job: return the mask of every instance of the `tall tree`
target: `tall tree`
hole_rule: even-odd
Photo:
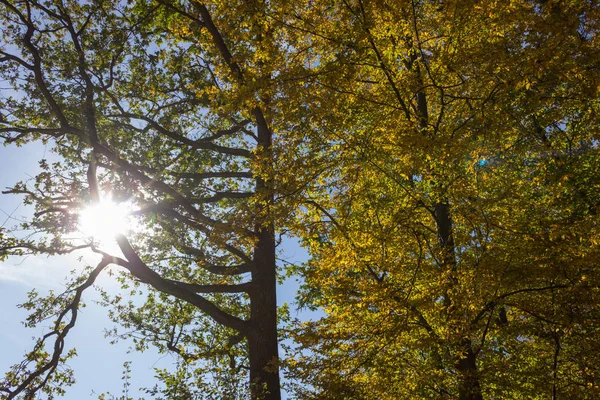
[[[57,254],[91,250],[99,255],[98,265],[81,271],[63,294],[39,299],[34,293],[25,306],[31,310],[30,326],[54,316],[54,328],[37,342],[34,349],[6,375],[0,390],[6,398],[62,393],[73,378],[63,363],[75,353],[67,350],[67,334],[75,325],[82,295],[110,265],[119,265],[121,287],[142,299],[128,302],[104,292],[105,305],[112,308],[111,316],[128,334],[115,328],[114,335],[133,337],[139,350],[151,346],[181,355],[176,372],[160,371],[163,384],[150,392],[170,398],[241,398],[280,399],[277,330],[276,286],[277,282],[275,194],[273,177],[274,130],[283,118],[275,117],[277,100],[274,77],[286,74],[280,61],[292,52],[265,16],[271,2],[178,2],[162,1],[118,2],[54,0],[1,1],[0,12],[3,20],[0,73],[13,91],[0,98],[0,132],[5,144],[21,144],[39,139],[50,144],[61,159],[53,164],[41,159],[42,172],[33,181],[20,183],[7,192],[25,195],[25,202],[35,205],[35,217],[23,227],[33,233],[25,239],[4,245],[4,253]],[[108,204],[113,208],[130,207],[130,230],[116,234],[117,249],[78,234],[83,210]],[[277,219],[286,215],[278,208]],[[211,373],[212,384],[203,379]]]
[[[298,224],[313,257],[300,271],[307,279],[302,300],[307,306],[325,309],[326,318],[298,325],[303,333],[291,332],[302,345],[289,366],[302,383],[297,389],[303,397],[328,398],[595,398],[598,394],[599,301],[598,248],[598,162],[599,7],[594,1],[520,1],[504,2],[434,1],[358,1],[322,2],[314,15],[293,21],[298,29],[311,32],[311,50],[316,60],[309,88],[320,98],[329,97],[330,102],[311,109],[318,140],[330,142],[318,156],[338,161],[312,190],[313,198],[305,205],[306,217]]]

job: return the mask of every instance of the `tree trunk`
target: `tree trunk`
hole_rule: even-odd
[[[271,215],[274,198],[271,178],[258,176],[256,180],[256,192],[260,198],[257,213],[258,218],[256,230],[259,237],[254,249],[254,263],[255,267],[252,273],[253,289],[249,292],[251,305],[250,329],[247,335],[249,349],[251,394],[253,399],[268,400],[277,400],[281,399],[280,390],[277,327],[277,307],[276,292],[277,282],[275,234],[274,222]],[[269,160],[271,156],[272,134],[262,111],[258,107],[253,112],[256,120],[259,151]]]
[[[250,376],[252,399],[269,400],[280,400],[280,392],[277,328],[276,278],[275,249],[275,242],[272,228],[263,228],[259,233],[259,240],[255,249],[255,261],[256,269],[253,273],[252,279],[254,288],[250,293],[251,307],[251,325],[247,336],[249,348]]]
[[[449,202],[445,201],[435,205],[435,213],[438,237],[442,251],[442,257],[443,267],[445,271],[449,271],[449,279],[448,286],[444,293],[444,302],[447,308],[448,316],[448,323],[453,323],[456,317],[455,307],[449,294],[450,290],[457,284],[456,271],[457,273],[457,266],[454,241],[453,236],[453,225],[450,210]],[[461,357],[458,361],[456,367],[460,375],[459,380],[459,400],[483,400],[478,374],[476,359],[476,355],[473,350],[471,340],[464,336],[459,343],[459,348],[461,353]]]
[[[459,393],[459,400],[484,400],[481,392],[476,361],[476,356],[473,351],[472,345],[470,339],[464,339],[461,344],[462,357],[457,364],[457,368],[460,374]]]

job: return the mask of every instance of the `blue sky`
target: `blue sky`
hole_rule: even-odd
[[[154,383],[154,368],[165,368],[173,363],[173,355],[160,355],[153,351],[142,353],[129,353],[126,341],[111,346],[108,339],[104,338],[104,329],[112,326],[104,310],[93,301],[100,298],[95,291],[89,290],[83,295],[87,306],[80,313],[77,324],[67,338],[67,347],[76,347],[79,355],[68,364],[75,369],[77,383],[68,389],[64,399],[71,400],[90,398],[95,399],[98,394],[109,391],[117,396],[121,394],[123,362],[132,361],[132,374],[130,396],[136,398],[136,387],[151,387]],[[48,257],[44,256],[12,257],[5,262],[0,262],[0,345],[0,371],[2,375],[13,364],[21,361],[24,353],[31,350],[35,338],[43,334],[44,326],[34,330],[26,328],[21,323],[28,314],[16,305],[26,301],[28,292],[34,288],[42,295],[49,290],[62,291],[64,279],[69,271],[94,263],[93,255],[85,253],[66,256]],[[39,159],[53,157],[42,143],[33,143],[22,147],[0,147],[0,189],[4,190],[19,181],[37,175]],[[13,195],[0,195],[0,225],[7,227],[15,225],[16,220],[30,214],[31,210],[22,204],[21,197]],[[281,257],[290,262],[301,262],[306,259],[306,253],[294,240],[288,240],[283,245]],[[289,303],[294,311],[293,302],[298,286],[294,279],[289,279],[277,289],[279,304]],[[108,275],[101,275],[98,281],[106,290],[117,290],[117,286]],[[308,318],[309,314],[293,312],[293,316]],[[78,256],[84,256],[80,262]]]

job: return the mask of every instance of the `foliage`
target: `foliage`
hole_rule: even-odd
[[[317,156],[335,161],[313,189],[297,229],[312,253],[312,260],[297,271],[307,279],[300,302],[327,314],[321,321],[298,322],[289,335],[301,343],[289,364],[300,398],[562,398],[594,398],[598,396],[599,288],[598,212],[599,208],[598,95],[599,81],[598,5],[589,1],[553,2],[513,1],[509,2],[429,1],[372,2],[359,0],[322,2],[311,17],[296,21],[298,28],[311,32],[313,57],[318,61],[308,85],[318,99],[311,110],[316,140],[329,142]]]
[[[6,144],[20,145],[35,140],[47,141],[61,158],[57,163],[40,160],[41,174],[10,189],[35,207],[36,215],[22,227],[32,234],[17,241],[2,235],[3,254],[59,254],[90,250],[98,254],[99,264],[73,276],[66,293],[40,298],[33,293],[24,306],[31,310],[30,326],[53,317],[54,327],[6,377],[0,388],[7,397],[60,394],[74,378],[63,362],[75,354],[64,349],[65,337],[74,326],[84,292],[110,264],[119,266],[120,294],[101,293],[116,327],[110,333],[114,340],[129,339],[140,352],[150,347],[180,356],[173,370],[156,371],[159,384],[147,393],[158,398],[279,398],[276,300],[276,234],[292,230],[310,248],[310,262],[291,271],[305,278],[299,304],[327,313],[320,321],[298,321],[286,332],[294,340],[285,370],[298,398],[593,398],[599,396],[599,223],[599,7],[591,0],[512,1],[358,0],[172,2],[167,0],[128,2],[46,0],[0,1],[3,24],[0,49],[0,74],[11,90],[0,99],[0,134]],[[108,197],[131,208],[132,231],[117,235],[118,249],[78,235],[78,213]]]
[[[286,216],[285,205],[275,208],[273,176],[276,85],[270,81],[287,49],[261,17],[268,4],[241,2],[235,4],[157,1],[120,2],[49,0],[0,1],[3,24],[0,54],[0,75],[11,89],[0,100],[1,119],[0,130],[4,143],[20,145],[37,139],[48,143],[60,157],[54,164],[41,159],[42,172],[31,182],[19,182],[9,193],[24,195],[25,202],[35,207],[34,219],[21,227],[32,234],[5,249],[24,254],[58,254],[90,250],[99,255],[99,265],[68,285],[67,293],[57,297],[31,299],[28,306],[35,316],[57,317],[54,331],[43,338],[37,348],[54,340],[54,349],[30,371],[17,366],[1,386],[8,398],[42,389],[59,378],[65,336],[75,323],[82,293],[109,264],[119,266],[118,280],[128,297],[103,293],[104,302],[117,326],[110,332],[116,339],[131,338],[140,352],[152,345],[162,352],[173,352],[182,357],[174,372],[157,371],[162,384],[151,393],[172,398],[246,397],[279,399],[276,297],[275,229]],[[131,208],[130,224],[138,228],[117,236],[117,248],[78,234],[79,214],[89,206],[109,199]],[[203,390],[216,383],[216,390]]]

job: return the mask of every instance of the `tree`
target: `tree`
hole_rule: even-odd
[[[591,398],[598,392],[598,214],[598,34],[599,8],[591,1],[514,1],[506,3],[465,1],[320,1],[156,2],[119,3],[62,1],[0,0],[3,21],[0,73],[16,92],[0,101],[0,133],[7,145],[39,140],[50,142],[62,160],[53,164],[41,159],[42,174],[11,189],[37,208],[33,220],[24,226],[32,235],[17,241],[2,237],[4,253],[58,254],[90,249],[99,255],[99,264],[74,277],[66,294],[42,298],[31,295],[29,325],[55,316],[55,326],[7,376],[0,388],[8,398],[31,397],[38,391],[59,395],[74,377],[62,364],[74,354],[65,349],[65,337],[75,324],[82,294],[111,263],[122,267],[122,287],[143,298],[135,303],[104,293],[115,322],[131,332],[139,350],[151,345],[182,356],[175,372],[159,371],[163,384],[148,393],[169,398],[246,398],[279,398],[277,331],[275,234],[292,227],[311,250],[313,260],[297,270],[307,280],[301,300],[306,306],[325,309],[327,317],[292,328],[301,356],[289,360],[289,373],[298,381],[297,396],[327,398]],[[118,252],[111,251],[101,242],[75,237],[79,212],[94,204],[102,206],[109,192],[117,203],[131,204],[139,228],[117,236]],[[201,379],[211,373],[216,385]],[[291,210],[303,213],[294,223]]]
[[[48,318],[55,318],[54,329],[39,340],[32,351],[8,373],[0,388],[6,398],[31,397],[41,390],[50,396],[62,393],[74,379],[63,363],[75,353],[66,349],[66,334],[74,328],[83,293],[109,265],[119,265],[121,288],[143,299],[131,302],[103,293],[114,321],[132,333],[138,350],[151,346],[181,355],[181,362],[174,373],[159,372],[164,384],[149,393],[174,398],[247,398],[280,399],[276,296],[276,232],[285,216],[285,207],[276,205],[274,181],[285,182],[285,177],[274,177],[275,132],[283,118],[277,114],[278,101],[275,77],[285,75],[284,55],[293,54],[266,15],[270,2],[135,2],[2,0],[0,11],[3,21],[0,73],[13,92],[0,100],[0,132],[5,144],[22,144],[38,139],[50,144],[61,160],[55,163],[39,160],[43,171],[31,182],[18,183],[9,193],[25,195],[25,202],[35,205],[35,217],[22,227],[32,233],[16,243],[4,243],[3,254],[59,254],[90,250],[99,255],[99,262],[74,276],[64,294],[39,299],[34,292],[25,306],[33,312],[27,322],[30,326]],[[77,237],[79,213],[93,205],[108,203],[108,196],[117,204],[128,204],[139,228],[117,234],[118,251],[85,237]],[[202,377],[211,373],[215,384],[207,384]]]
[[[425,1],[375,2],[361,1],[323,2],[312,17],[296,21],[298,29],[312,32],[311,49],[319,60],[309,84],[319,98],[330,97],[328,105],[311,109],[315,131],[306,135],[328,136],[319,157],[338,160],[313,190],[298,228],[313,257],[299,272],[307,279],[301,300],[309,307],[325,309],[327,316],[319,321],[300,323],[289,334],[301,343],[297,356],[289,361],[292,372],[301,382],[297,389],[306,398],[594,398],[598,396],[598,320],[599,305],[598,189],[600,184],[598,142],[598,20],[598,5],[589,1],[556,2],[536,1],[491,2]]]

